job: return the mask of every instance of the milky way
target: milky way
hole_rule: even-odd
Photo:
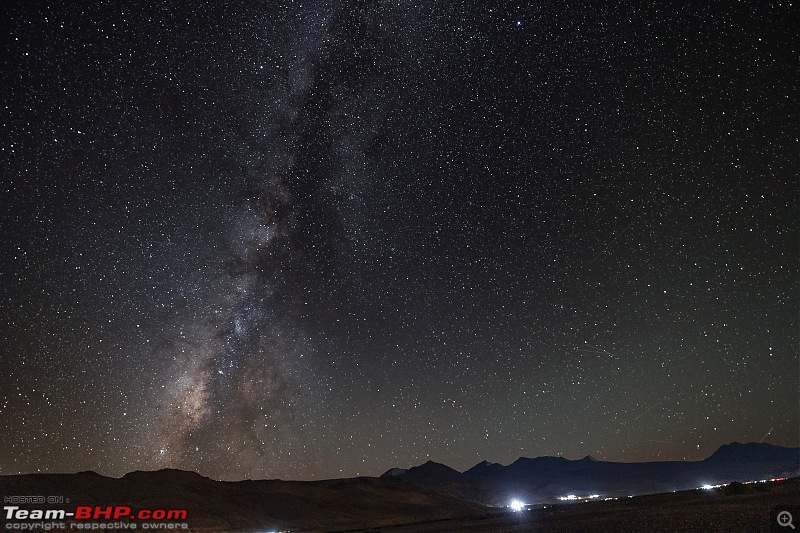
[[[7,78],[1,112],[3,177],[0,219],[0,473],[92,470],[115,476],[133,470],[176,466],[221,479],[277,477],[303,479],[371,474],[433,459],[463,470],[484,459],[508,464],[520,456],[559,455],[629,461],[703,458],[727,441],[766,441],[798,446],[798,284],[796,35],[787,9],[778,4],[705,7],[454,3],[279,3],[275,6],[178,2],[152,7],[98,3],[56,7],[32,2],[1,8],[9,28],[0,65]]]
[[[215,262],[205,278],[213,280],[202,298],[203,312],[177,318],[180,339],[169,339],[161,358],[172,362],[161,405],[169,406],[150,446],[158,447],[160,465],[215,469],[214,460],[204,464],[204,457],[237,456],[237,476],[266,475],[277,466],[304,454],[306,437],[296,429],[316,419],[313,402],[321,402],[325,396],[313,369],[302,360],[315,349],[301,325],[297,325],[303,291],[291,274],[309,262],[330,260],[302,247],[310,232],[300,219],[310,210],[327,209],[324,204],[332,201],[337,204],[317,238],[330,246],[339,231],[358,219],[358,191],[371,185],[365,182],[363,149],[369,141],[379,107],[370,93],[377,83],[360,73],[338,74],[320,82],[319,72],[342,67],[343,57],[363,53],[357,44],[343,35],[347,24],[365,25],[369,12],[335,13],[323,3],[285,12],[283,19],[262,29],[276,46],[267,46],[269,81],[262,98],[270,103],[252,109],[261,116],[242,157],[247,173],[244,198],[226,214]],[[342,121],[349,115],[355,117],[356,123]],[[358,69],[363,61],[356,60],[352,66]],[[339,85],[352,85],[346,92]],[[218,476],[231,475],[223,470]]]

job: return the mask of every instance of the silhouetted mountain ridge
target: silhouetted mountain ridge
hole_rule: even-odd
[[[502,507],[507,506],[510,495],[530,503],[549,502],[566,495],[611,497],[675,491],[722,483],[800,475],[800,448],[789,448],[761,443],[732,443],[721,447],[713,454],[702,461],[666,461],[631,463],[600,461],[588,456],[574,461],[561,457],[519,458],[508,466],[484,461],[462,473],[446,465],[432,461],[407,469],[390,469],[380,478],[360,478],[299,482],[275,480],[215,481],[194,472],[170,469],[131,472],[119,478],[106,477],[94,472],[0,476],[0,491],[4,494],[61,494],[70,499],[71,505],[127,505],[134,509],[186,509],[192,530],[252,531],[262,529],[344,530],[362,528],[366,523],[380,526],[461,516],[485,515],[487,505]]]
[[[710,456],[704,461],[715,462],[757,462],[790,460],[796,457],[796,452],[797,448],[788,448],[766,443],[757,443],[753,442],[745,444],[736,442],[722,445]]]
[[[460,480],[462,473],[446,465],[429,460],[423,464],[409,469],[403,474],[399,476],[407,481],[412,481],[420,480],[427,483],[433,481],[437,483],[443,483]]]
[[[494,463],[484,460],[468,470],[464,472],[464,476],[477,476],[490,477],[500,475],[505,467],[498,463]]]
[[[190,481],[210,481],[210,478],[203,476],[197,472],[177,469],[166,468],[154,471],[144,471],[138,470],[127,473],[121,478],[132,480],[145,479],[149,480],[162,478],[164,479]]]
[[[482,501],[498,503],[506,498],[509,490],[524,496],[530,501],[544,501],[568,494],[600,494],[611,496],[677,491],[734,481],[749,481],[800,475],[800,448],[789,448],[763,443],[730,443],[722,446],[707,458],[699,461],[663,461],[624,463],[598,460],[590,455],[578,460],[549,456],[531,458],[521,457],[507,466],[483,461],[461,474],[454,470],[430,461],[395,477],[419,486],[444,488],[463,497],[480,492]]]

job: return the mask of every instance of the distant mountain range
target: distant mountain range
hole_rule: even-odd
[[[62,505],[49,507],[74,511],[76,505],[104,506],[123,505],[135,509],[186,509],[188,526],[193,530],[238,531],[275,530],[333,531],[379,527],[406,523],[485,515],[489,506],[505,507],[513,497],[529,503],[551,502],[571,494],[580,499],[592,495],[603,498],[680,490],[737,481],[748,481],[800,475],[800,448],[789,448],[759,443],[742,444],[734,443],[721,447],[706,460],[689,462],[677,461],[626,463],[599,461],[589,456],[574,461],[559,457],[521,458],[507,466],[483,461],[463,473],[433,461],[408,469],[392,468],[379,478],[360,478],[305,482],[271,480],[228,482],[215,481],[193,472],[168,469],[151,472],[133,472],[117,479],[90,472],[71,474],[39,474],[0,476],[0,493],[4,496],[55,495],[70,499]]]
[[[418,486],[445,489],[458,496],[492,504],[507,502],[512,495],[530,502],[544,502],[571,495],[579,498],[594,495],[612,497],[677,491],[737,481],[754,481],[779,477],[792,477],[800,475],[800,448],[788,448],[765,443],[730,443],[722,446],[708,458],[700,461],[666,461],[631,463],[599,461],[589,455],[577,461],[559,457],[520,458],[508,466],[484,461],[462,473],[447,466],[432,461],[406,470],[393,467],[381,476],[398,478]]]

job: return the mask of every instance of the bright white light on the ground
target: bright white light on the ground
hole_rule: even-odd
[[[706,490],[710,490],[718,488],[726,487],[728,484],[726,483],[722,483],[724,484],[718,484],[714,485],[706,484],[700,487],[701,489]]]
[[[513,511],[518,512],[522,511],[525,507],[525,503],[519,500],[514,499],[510,502],[509,506]]]

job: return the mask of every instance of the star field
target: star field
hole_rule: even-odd
[[[380,474],[391,466],[407,467],[432,459],[463,470],[484,459],[508,464],[520,456],[559,455],[625,461],[705,458],[724,442],[760,440],[797,447],[800,428],[798,346],[797,34],[788,3],[700,6],[441,3],[235,3],[171,2],[149,7],[98,1],[64,6],[35,1],[4,6],[0,213],[0,474],[92,470],[115,477],[136,469],[184,468],[218,479],[268,478],[311,479]]]

